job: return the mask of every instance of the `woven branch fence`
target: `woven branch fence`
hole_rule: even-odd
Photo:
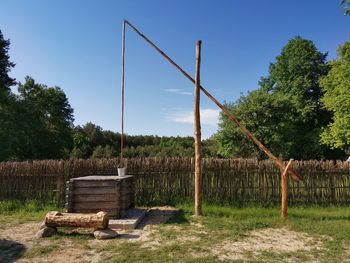
[[[116,174],[120,159],[94,159],[86,160],[76,159],[74,160],[55,160],[24,162],[6,162],[0,163],[0,200],[13,199],[25,200],[34,199],[45,202],[50,201],[56,201],[60,204],[64,203],[66,181],[70,178],[96,174],[101,175]],[[280,173],[270,161],[265,161],[234,159],[203,159],[203,200],[212,203],[238,205],[251,204],[268,205],[280,203]],[[180,201],[192,199],[194,192],[194,158],[133,158],[126,160],[128,173],[136,176],[136,203],[140,205],[157,204],[170,204]],[[339,161],[295,161],[292,168],[303,177],[303,182],[297,183],[289,179],[289,202],[293,204],[350,204],[350,164]]]

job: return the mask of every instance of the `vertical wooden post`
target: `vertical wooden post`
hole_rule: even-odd
[[[122,34],[122,85],[122,100],[121,119],[121,139],[120,151],[121,162],[123,158],[124,139],[124,92],[125,74],[125,21],[123,21]]]
[[[61,205],[62,191],[62,179],[63,175],[61,174],[59,174],[56,179],[56,183],[57,195],[57,204],[60,205]]]
[[[282,194],[281,201],[281,217],[283,221],[285,220],[287,215],[288,201],[288,170],[293,160],[294,159],[290,159],[286,167],[282,173],[281,174],[281,196]]]
[[[201,51],[201,40],[196,42],[196,69],[195,82],[194,105],[194,128],[195,150],[195,216],[202,216],[202,195],[202,189],[201,166],[201,136],[200,113],[200,73]]]

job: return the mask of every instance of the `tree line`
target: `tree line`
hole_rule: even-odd
[[[305,159],[334,159],[343,158],[350,150],[350,40],[338,47],[338,56],[335,60],[327,62],[327,53],[320,52],[312,41],[298,36],[289,40],[274,62],[269,65],[269,75],[260,79],[258,89],[254,90],[234,101],[225,104],[255,136],[273,152],[286,158]],[[13,160],[72,158],[105,158],[120,156],[120,133],[106,130],[90,122],[82,126],[73,126],[73,110],[63,90],[57,86],[51,87],[38,83],[27,75],[23,84],[8,76],[15,64],[10,61],[9,53],[10,41],[5,39],[0,30],[0,161]],[[203,142],[203,155],[214,157],[230,157],[265,158],[264,154],[240,132],[241,131],[221,113],[218,132]],[[136,136],[126,135],[124,157],[179,156],[194,156],[194,137]],[[17,92],[12,92],[15,87]]]
[[[180,157],[182,156],[189,157],[194,155],[194,141],[193,137],[173,137],[150,135],[124,135],[124,142],[123,157]],[[99,126],[92,123],[88,123],[82,126],[78,126],[73,129],[73,147],[69,157],[76,158],[105,158],[116,157],[120,155],[120,144],[121,134],[108,130],[104,130]],[[217,149],[216,144],[212,139],[203,140],[203,154],[208,157],[212,156],[212,157],[216,156]]]
[[[307,159],[333,159],[344,158],[350,151],[350,41],[346,42],[338,48],[338,58],[331,62],[326,61],[327,53],[320,52],[312,41],[298,36],[290,40],[283,48],[281,54],[276,57],[276,61],[270,64],[268,77],[262,77],[259,83],[259,88],[240,97],[237,101],[225,104],[257,138],[274,153],[281,154],[284,158]],[[218,145],[218,154],[227,157],[252,157],[263,158],[264,154],[244,136],[234,124],[228,120],[226,116],[221,114],[219,130],[215,136]]]

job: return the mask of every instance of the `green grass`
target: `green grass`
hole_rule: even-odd
[[[251,207],[239,208],[221,207],[210,205],[204,205],[203,210],[204,217],[194,219],[192,204],[183,204],[178,206],[183,212],[167,224],[160,227],[155,235],[159,237],[164,245],[170,241],[169,245],[162,246],[154,252],[137,244],[120,243],[116,240],[103,250],[112,251],[118,250],[119,254],[111,255],[107,259],[111,262],[142,262],[146,261],[153,262],[213,262],[218,260],[216,256],[208,254],[208,249],[215,244],[219,244],[224,240],[240,240],[251,230],[266,228],[285,228],[299,232],[304,232],[317,239],[322,240],[323,246],[321,250],[317,250],[279,253],[266,251],[257,256],[247,255],[251,262],[282,262],[288,260],[295,262],[309,262],[315,260],[322,262],[343,262],[350,256],[345,252],[345,248],[350,246],[350,208],[344,207],[294,207],[289,209],[287,221],[282,222],[280,218],[280,211],[278,207],[271,208]],[[184,242],[180,244],[170,242],[192,233],[200,240]],[[201,223],[206,233],[194,234],[192,224]],[[198,258],[190,256],[192,251],[204,255]],[[172,228],[167,226],[174,226],[179,228]]]
[[[233,242],[246,237],[249,231],[267,228],[285,228],[289,230],[306,233],[313,238],[322,241],[321,249],[313,249],[309,251],[286,252],[266,251],[256,254],[248,251],[244,255],[252,262],[281,262],[285,261],[296,262],[309,262],[315,260],[319,262],[343,262],[350,257],[350,250],[346,251],[346,247],[350,247],[350,208],[346,207],[289,207],[287,221],[282,222],[280,218],[280,212],[278,207],[265,208],[259,207],[247,207],[241,208],[223,207],[205,204],[203,206],[203,216],[198,218],[193,217],[193,203],[184,203],[177,206],[181,211],[166,224],[155,226],[148,240],[143,242],[131,242],[127,239],[119,238],[108,241],[102,241],[98,247],[94,242],[94,238],[90,235],[67,235],[64,229],[56,236],[46,239],[43,245],[40,240],[34,242],[34,246],[25,253],[22,258],[42,261],[56,251],[67,251],[78,248],[84,253],[98,253],[102,262],[214,262],[218,261],[217,255],[213,254],[211,248],[218,246],[225,240]],[[9,219],[18,218],[19,221],[40,221],[48,210],[58,210],[54,205],[37,203],[32,201],[27,203],[11,202],[0,202],[0,221],[5,226],[9,226]],[[77,262],[83,262],[82,258],[78,256]]]
[[[39,256],[39,257],[42,256],[47,255],[54,251],[60,247],[58,244],[50,244],[48,245],[39,245],[34,247],[26,254],[26,258],[33,258]]]
[[[16,223],[20,223],[24,222],[42,220],[45,215],[48,211],[57,210],[62,210],[62,208],[57,208],[56,204],[49,203],[45,203],[33,200],[24,201],[12,200],[10,201],[0,201],[0,225],[7,222],[10,219],[14,220]]]

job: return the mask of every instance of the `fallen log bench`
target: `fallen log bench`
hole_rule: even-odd
[[[96,239],[107,239],[114,238],[118,236],[117,232],[113,230],[108,228],[109,222],[109,217],[107,213],[102,211],[95,214],[69,213],[63,213],[56,211],[51,211],[46,214],[45,219],[36,235],[37,238],[50,237],[57,233],[57,227],[63,227],[94,228],[94,235]]]
[[[102,211],[95,214],[69,213],[63,213],[55,211],[51,211],[46,214],[45,219],[45,225],[48,227],[82,227],[98,229],[107,229],[109,222],[109,217],[107,213]]]

